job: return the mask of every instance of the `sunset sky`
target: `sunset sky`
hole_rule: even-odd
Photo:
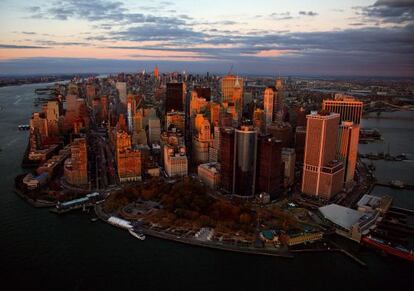
[[[191,0],[161,1],[63,0],[59,1],[31,0],[0,0],[0,74],[97,72],[136,71],[144,69],[151,70],[157,63],[161,71],[226,72],[232,64],[236,72],[241,74],[298,75],[339,75],[414,76],[414,0],[343,0],[339,1],[325,0],[302,1],[297,0],[281,1],[271,0],[233,1],[221,0],[199,1]]]

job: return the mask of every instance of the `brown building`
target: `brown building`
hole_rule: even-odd
[[[137,181],[141,179],[141,152],[138,150],[133,150],[131,147],[131,136],[127,132],[123,131],[117,131],[116,136],[116,141],[115,146],[116,160],[118,176],[121,182]]]
[[[277,139],[282,141],[282,146],[285,147],[289,147],[292,143],[292,127],[289,123],[285,122],[277,121],[267,126],[267,134],[269,134],[273,137]]]
[[[345,121],[351,121],[356,124],[360,124],[363,112],[363,102],[356,100],[354,97],[340,94],[336,94],[334,100],[323,100],[322,109],[325,111],[332,112],[340,114],[340,122]]]
[[[243,91],[243,80],[240,78],[236,76],[232,75],[228,75],[224,77],[223,77],[221,81],[222,102],[233,102],[235,101],[235,97],[237,97],[238,93],[236,93],[236,91],[241,90],[241,94],[239,95],[242,95]]]
[[[185,84],[183,83],[167,83],[166,91],[165,112],[176,111],[184,112],[185,108],[184,106],[185,102]]]
[[[263,102],[264,106],[265,118],[266,125],[269,125],[273,122],[274,118],[274,112],[275,102],[277,98],[277,92],[275,87],[267,87],[264,92]]]
[[[302,192],[309,195],[319,197],[328,201],[334,195],[342,190],[344,173],[343,163],[336,160],[336,143],[338,131],[339,114],[333,113],[319,113],[313,112],[307,116],[307,125],[302,185]]]
[[[211,99],[211,88],[209,87],[204,87],[196,86],[194,89],[194,90],[197,94],[199,98],[203,98],[207,100],[205,101],[210,101]]]
[[[234,158],[234,142],[235,136],[234,129],[230,127],[225,127],[220,129],[220,152],[219,157],[220,155],[221,175],[221,187],[229,193],[233,193],[233,180]]]
[[[257,155],[257,165],[256,192],[259,193],[265,192],[271,195],[277,194],[281,187],[283,182],[283,171],[281,155],[282,147],[282,142],[268,135],[269,136],[260,136],[258,140]]]
[[[266,126],[265,119],[265,113],[263,109],[257,108],[253,113],[253,125],[258,132],[260,133],[264,133],[265,131]]]
[[[338,157],[344,164],[344,169],[345,173],[344,180],[346,186],[352,186],[354,179],[354,175],[355,171],[358,152],[359,134],[359,125],[352,122],[351,121],[347,122],[343,121],[339,128],[338,140],[337,149]]]
[[[296,161],[297,161],[301,163],[303,162],[304,156],[305,145],[306,137],[306,127],[302,126],[297,126],[295,132],[295,143]]]
[[[87,144],[85,138],[78,138],[73,141],[70,147],[71,157],[67,159],[64,164],[64,176],[67,182],[70,184],[79,186],[88,184],[88,173],[87,168],[88,164],[87,155]]]
[[[360,123],[363,112],[363,102],[355,99],[354,97],[341,94],[336,94],[334,100],[323,100],[323,110],[340,114],[340,121],[342,124],[340,127],[340,132],[338,144],[338,156],[340,160],[344,162],[345,168],[345,182],[346,186],[351,186],[354,177],[358,151]]]

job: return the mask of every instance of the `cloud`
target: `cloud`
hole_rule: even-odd
[[[414,1],[410,0],[378,0],[373,4],[366,7],[354,7],[355,10],[360,14],[368,18],[368,20],[379,20],[385,23],[405,23],[414,21]]]
[[[20,45],[4,44],[0,44],[0,49],[45,49],[49,47],[42,46],[26,45]]]
[[[270,14],[270,18],[277,20],[288,20],[293,18],[290,13],[290,12],[286,11],[288,12],[279,13],[275,12]]]
[[[309,11],[299,11],[299,15],[308,16],[317,16],[318,14],[317,12]]]
[[[190,28],[174,25],[174,23],[164,23],[162,24],[145,24],[141,26],[136,26],[127,28],[126,30],[115,32],[111,34],[114,38],[119,40],[138,41],[153,41],[155,40],[160,41],[164,41],[187,42],[185,43],[197,41],[198,43],[205,35],[201,32],[196,32]]]
[[[176,25],[180,24],[182,25],[191,17],[184,15],[174,17],[157,16],[149,14],[137,13],[132,13],[126,8],[122,2],[109,0],[90,0],[86,1],[80,0],[62,0],[53,2],[50,5],[43,8],[36,6],[36,8],[28,9],[31,13],[31,18],[55,19],[64,21],[70,19],[80,19],[92,22],[101,21],[109,22],[113,24],[119,24],[152,23],[172,23]],[[168,2],[161,2],[159,7],[164,7],[172,4]],[[158,11],[160,8],[155,7],[154,11]],[[146,7],[147,10],[152,7]]]

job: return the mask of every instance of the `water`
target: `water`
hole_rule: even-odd
[[[194,247],[152,238],[142,242],[133,238],[127,233],[100,222],[90,223],[91,216],[75,213],[59,216],[50,213],[45,209],[34,209],[12,192],[14,175],[21,174],[20,163],[27,141],[27,132],[18,131],[16,125],[27,122],[32,111],[39,110],[32,105],[34,88],[45,87],[45,83],[21,86],[0,88],[0,148],[0,186],[2,190],[0,194],[0,275],[3,285],[15,289],[69,289],[74,290],[95,289],[129,289],[184,290],[237,289],[241,290],[262,289],[273,290],[277,288],[290,290],[307,289],[352,289],[379,290],[393,284],[394,288],[407,288],[411,284],[412,264],[390,257],[382,256],[371,250],[354,245],[356,255],[369,265],[364,269],[340,253],[319,253],[298,255],[295,259],[288,259],[239,254]],[[391,150],[410,152],[414,136],[409,124],[402,123],[397,130],[389,129],[393,139]],[[392,192],[398,202],[413,205],[414,192],[406,193],[388,189],[378,189],[378,193]],[[412,178],[412,164],[395,163],[395,169],[384,168],[385,174],[401,173],[404,177]],[[367,121],[378,122],[378,127],[382,126],[380,121]]]

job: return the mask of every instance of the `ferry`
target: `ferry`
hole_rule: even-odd
[[[362,238],[362,242],[373,247],[381,250],[388,254],[396,256],[400,258],[414,262],[414,254],[413,250],[408,250],[408,249],[404,247],[399,245],[397,246],[393,246],[389,243],[381,239],[373,237],[370,234],[369,236],[365,236]]]
[[[130,229],[128,230],[131,235],[138,239],[142,241],[146,239],[146,236],[144,234],[135,232],[133,229]]]

